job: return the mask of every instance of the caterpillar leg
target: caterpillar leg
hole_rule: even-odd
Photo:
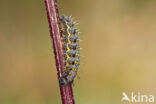
[[[68,79],[64,77],[60,77],[62,78],[59,78],[59,84],[62,86],[69,84],[67,80]]]
[[[77,73],[77,71],[70,70],[68,73],[69,74],[60,78],[59,79],[59,83],[61,86],[69,84],[73,84],[74,78],[76,77]]]
[[[68,82],[71,84],[73,84],[75,78],[77,74],[77,71],[70,70],[69,73],[69,75],[67,77]]]

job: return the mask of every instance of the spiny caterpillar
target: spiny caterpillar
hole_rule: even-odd
[[[59,79],[60,86],[61,85],[73,84],[74,79],[77,75],[77,73],[80,63],[80,48],[78,36],[79,35],[79,31],[75,26],[75,24],[71,18],[72,17],[70,17],[63,15],[62,14],[61,20],[63,31],[63,40],[64,56],[64,67],[65,67],[62,73],[63,76],[60,78]]]

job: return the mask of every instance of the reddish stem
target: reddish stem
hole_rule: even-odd
[[[64,70],[64,64],[63,60],[64,60],[63,54],[62,41],[62,33],[60,23],[59,15],[57,5],[57,1],[55,0],[45,0],[45,3],[47,12],[48,20],[50,31],[52,41],[53,45],[54,52],[56,65],[57,69],[57,72],[58,78],[62,77],[62,70]],[[60,86],[60,91],[62,100],[62,104],[75,104],[73,96],[72,88],[71,84],[69,84],[65,86]]]

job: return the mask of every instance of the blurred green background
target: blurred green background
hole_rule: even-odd
[[[81,60],[85,64],[81,66],[79,74],[81,78],[80,80],[76,79],[74,88],[73,87],[76,104],[121,104],[122,93],[123,91],[129,94],[132,92],[144,94],[156,94],[156,5],[156,0],[58,0],[60,14],[72,15],[78,22],[81,33],[80,37],[83,41],[80,46],[85,49],[80,52],[86,57]],[[0,104],[61,104],[59,88],[57,78],[57,74],[54,60],[52,47],[46,14],[44,2],[43,0],[0,0]]]

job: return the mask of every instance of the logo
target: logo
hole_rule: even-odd
[[[142,94],[139,92],[136,94],[134,92],[130,92],[132,93],[128,96],[125,92],[122,92],[122,96],[123,96],[121,100],[121,102],[125,102],[136,103],[154,103],[154,95],[150,94],[152,95],[148,95]]]

